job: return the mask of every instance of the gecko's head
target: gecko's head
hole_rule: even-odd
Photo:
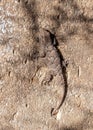
[[[45,45],[46,45],[51,42],[50,32],[49,31],[42,28],[39,30],[39,39],[40,41],[39,42]]]
[[[54,46],[56,47],[58,44],[58,42],[54,34],[52,33],[48,30],[44,29],[40,29],[40,30],[39,34],[41,39],[43,42],[43,44],[47,44],[50,43]]]

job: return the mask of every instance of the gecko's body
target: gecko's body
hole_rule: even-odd
[[[51,76],[51,74],[56,77],[55,85],[57,86],[59,98],[60,102],[57,107],[52,109],[51,114],[54,115],[57,113],[61,106],[64,100],[65,93],[64,80],[63,76],[62,72],[63,74],[62,70],[61,61],[57,51],[57,47],[56,49],[55,45],[53,45],[50,35],[50,32],[43,29],[41,29],[40,32],[40,43],[42,47],[41,49],[43,49],[42,53],[41,54],[45,55],[45,61],[47,66]],[[45,80],[49,79],[46,75]]]

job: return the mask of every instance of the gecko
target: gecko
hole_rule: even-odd
[[[44,80],[44,81],[48,82],[54,78],[51,76],[56,76],[56,80],[55,85],[58,87],[59,91],[60,99],[59,97],[60,103],[55,107],[57,108],[52,108],[51,110],[51,114],[52,116],[57,114],[64,101],[65,93],[65,84],[63,75],[61,63],[62,62],[59,56],[58,51],[56,47],[56,41],[55,37],[54,39],[51,39],[51,34],[48,30],[42,29],[40,29],[39,38],[40,41],[39,41],[42,47],[42,48],[39,49],[42,50],[41,53],[41,57],[45,56],[44,57],[45,61],[49,71],[49,74],[47,74]]]

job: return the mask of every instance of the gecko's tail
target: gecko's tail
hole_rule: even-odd
[[[57,109],[52,108],[51,111],[51,116],[52,116],[57,114],[59,110]]]
[[[65,99],[65,95],[66,97],[65,93],[65,89],[64,87],[62,92],[64,93],[62,95],[60,104],[55,108],[52,108],[51,111],[51,116],[56,115],[59,111],[60,107],[62,106]]]

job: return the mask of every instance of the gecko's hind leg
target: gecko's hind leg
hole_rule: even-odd
[[[53,80],[54,76],[54,71],[50,70],[51,71],[46,72],[44,79],[42,80],[42,84],[44,85],[48,85],[46,84],[50,85],[48,84]]]

